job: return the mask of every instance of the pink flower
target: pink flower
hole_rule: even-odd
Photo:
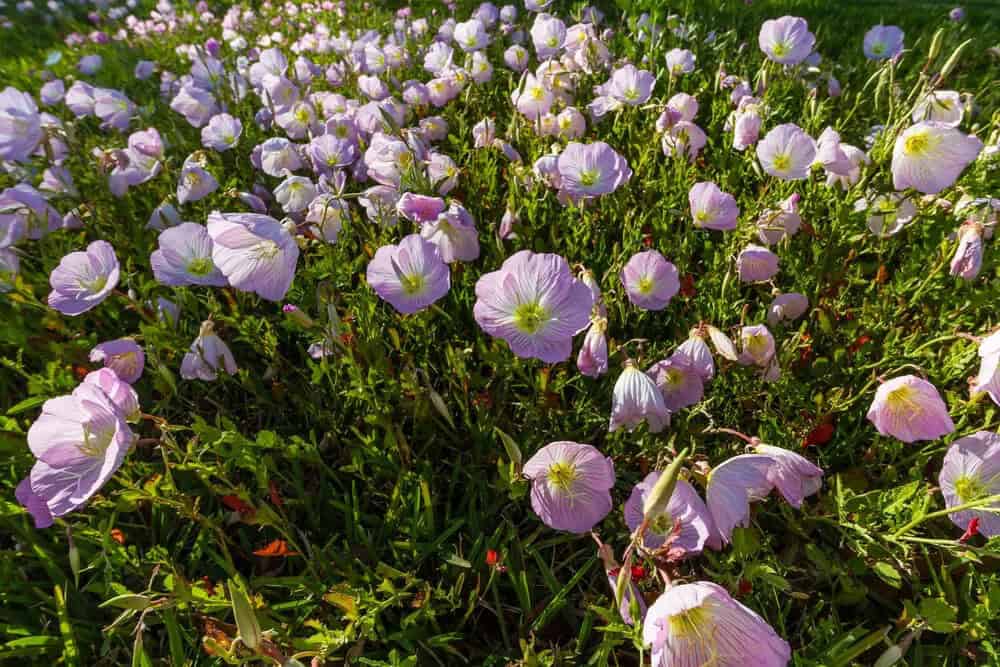
[[[872,404],[866,416],[873,423],[880,434],[890,436],[907,443],[922,440],[933,440],[953,432],[955,427],[948,413],[947,407],[933,384],[913,375],[907,375],[887,381],[879,386]]]
[[[620,278],[631,303],[645,310],[663,310],[680,289],[678,272],[675,266],[664,258],[662,254],[655,250],[648,250],[633,255],[622,270]]]
[[[524,475],[532,481],[531,502],[533,510],[549,528],[580,534],[588,532],[608,514],[612,508],[610,489],[614,486],[615,476],[613,462],[590,445],[564,441],[547,444],[526,462],[523,471]]]

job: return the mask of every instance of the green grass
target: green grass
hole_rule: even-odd
[[[154,282],[148,261],[157,235],[143,228],[153,208],[173,191],[183,158],[200,147],[199,133],[158,99],[159,80],[134,81],[131,68],[146,57],[179,74],[187,71],[174,46],[204,38],[191,30],[160,39],[67,49],[60,39],[84,17],[44,25],[35,15],[15,18],[16,28],[1,33],[0,81],[36,93],[47,53],[63,54],[50,71],[69,77],[81,53],[105,56],[96,84],[120,88],[142,107],[139,127],[156,126],[170,145],[163,175],[115,200],[89,154],[94,147],[124,146],[125,137],[100,131],[92,118],[76,123],[70,167],[82,194],[80,202],[56,201],[61,212],[82,205],[87,227],[25,244],[18,292],[0,296],[0,663],[88,665],[223,664],[203,649],[206,636],[223,645],[236,634],[226,582],[240,576],[249,585],[260,624],[286,653],[319,652],[332,664],[409,665],[638,664],[641,634],[621,622],[592,540],[551,531],[535,518],[503,434],[527,457],[554,439],[591,443],[616,461],[615,509],[597,528],[620,555],[629,538],[620,509],[633,484],[685,447],[710,466],[744,450],[741,442],[711,430],[727,426],[804,454],[827,471],[822,492],[797,512],[774,498],[755,506],[751,528],[738,531],[732,547],[685,562],[678,577],[716,581],[765,618],[792,644],[797,665],[871,665],[889,644],[918,631],[904,659],[910,666],[1000,664],[995,632],[1000,612],[998,540],[956,543],[960,531],[942,516],[898,531],[944,504],[934,486],[947,440],[908,445],[878,435],[865,416],[879,377],[920,369],[942,392],[960,435],[1000,428],[996,406],[984,396],[970,401],[967,380],[977,369],[976,347],[959,333],[982,335],[996,326],[1000,276],[996,241],[988,242],[982,275],[969,283],[947,275],[957,220],[931,205],[898,237],[876,240],[852,205],[864,190],[830,191],[817,178],[792,185],[761,176],[723,131],[730,100],[714,86],[718,67],[752,80],[762,65],[756,34],[764,19],[791,12],[806,17],[845,94],[810,101],[802,84],[771,69],[766,127],[794,121],[815,136],[829,124],[859,147],[870,126],[907,113],[889,85],[865,85],[877,67],[861,56],[862,33],[880,20],[902,26],[910,50],[893,74],[903,97],[917,83],[934,31],[944,29],[938,69],[962,41],[972,39],[946,86],[975,95],[977,114],[964,125],[984,139],[997,129],[1000,89],[996,84],[1000,18],[993,2],[965,3],[968,21],[950,25],[943,3],[837,3],[813,1],[686,3],[673,10],[718,38],[713,46],[694,42],[699,68],[673,87],[698,96],[708,144],[697,167],[666,160],[653,134],[654,110],[625,110],[588,133],[619,149],[636,172],[628,186],[584,209],[561,207],[551,192],[521,185],[518,171],[496,151],[472,151],[471,126],[489,114],[530,164],[552,144],[510,113],[511,74],[499,66],[502,46],[491,46],[494,82],[468,90],[442,111],[451,131],[441,146],[463,169],[456,195],[476,217],[483,253],[476,262],[452,267],[452,292],[430,310],[402,318],[363,284],[364,269],[377,247],[400,239],[401,229],[375,229],[356,209],[336,245],[308,245],[287,300],[321,323],[330,304],[341,318],[347,348],[322,363],[309,360],[305,347],[319,337],[283,315],[279,306],[233,290],[166,288]],[[724,363],[700,406],[678,413],[664,434],[607,432],[612,388],[627,352],[646,366],[666,356],[703,319],[729,332],[764,321],[772,286],[739,284],[732,259],[754,236],[751,220],[794,190],[811,230],[783,243],[778,288],[807,294],[812,308],[798,323],[774,329],[783,376],[765,385],[751,369]],[[44,400],[74,388],[94,344],[125,335],[139,336],[147,352],[146,372],[137,386],[144,411],[167,421],[138,426],[143,442],[98,497],[51,529],[36,532],[12,492],[32,464],[24,436]],[[607,297],[613,353],[611,373],[597,381],[582,377],[571,362],[552,366],[518,359],[479,329],[472,317],[475,281],[520,248],[559,253],[594,270]],[[137,303],[167,295],[183,308],[176,328],[146,319],[132,301],[115,297],[80,318],[65,318],[44,307],[48,274],[63,255],[100,237],[114,244]],[[628,305],[616,276],[626,259],[649,244],[693,278],[694,293],[653,314]],[[225,192],[253,184],[248,151],[268,136],[254,125],[250,101],[233,109],[246,128],[238,151],[208,156],[221,189],[183,209],[185,220],[204,222],[210,210],[242,210]],[[237,358],[241,372],[211,384],[181,381],[177,369],[201,322],[210,315]],[[722,235],[691,228],[687,190],[699,180],[712,180],[737,197],[742,213],[739,230]],[[619,7],[607,6],[615,54],[661,69],[663,52],[682,43],[670,35],[652,51],[635,41]],[[978,196],[997,195],[997,173],[978,164],[963,175],[960,188]],[[889,145],[876,145],[864,185],[880,191],[890,187]],[[517,240],[498,241],[495,228],[508,205],[521,216]],[[377,8],[348,17],[347,26],[386,28],[390,12]],[[826,419],[836,424],[831,442],[802,450],[803,437]],[[296,556],[266,558],[253,553],[280,538]],[[603,75],[580,82],[582,105]],[[660,77],[654,100],[667,100],[666,77]],[[498,552],[503,569],[486,565],[487,550]],[[651,577],[640,585],[652,595],[661,588]],[[578,5],[561,2],[556,13],[566,17]],[[441,5],[422,1],[415,16]],[[427,76],[415,67],[399,79]]]

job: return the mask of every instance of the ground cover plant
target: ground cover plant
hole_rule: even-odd
[[[1000,16],[989,3],[836,6],[826,2],[661,2],[371,3],[5,2],[0,20],[0,658],[12,664],[131,665],[277,664],[282,665],[999,665],[1000,565],[1000,264],[997,260]]]

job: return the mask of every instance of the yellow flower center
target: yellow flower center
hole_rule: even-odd
[[[988,495],[984,486],[978,478],[971,477],[964,475],[955,480],[955,489],[961,503],[969,503],[984,497]]]
[[[541,330],[549,318],[549,312],[537,302],[535,303],[527,303],[517,306],[514,312],[514,325],[522,332],[528,334],[534,334]]]
[[[204,276],[210,273],[214,267],[214,266],[210,258],[204,257],[200,257],[190,261],[187,266],[187,272],[196,276]]]
[[[551,465],[547,473],[547,478],[550,486],[563,493],[567,494],[571,492],[574,483],[578,476],[576,468],[573,464],[565,462],[556,462]]]
[[[114,433],[114,429],[107,429],[103,431],[95,432],[91,432],[89,425],[84,424],[84,437],[83,442],[77,447],[84,455],[95,458],[101,457],[109,446],[113,438]]]
[[[674,522],[673,518],[668,512],[664,512],[655,517],[651,522],[648,529],[661,536],[666,536],[673,532],[674,526]]]
[[[400,276],[400,283],[403,290],[406,294],[411,296],[422,291],[426,285],[426,281],[423,275],[419,274],[412,274]]]
[[[786,153],[782,153],[774,156],[773,161],[774,170],[781,172],[787,171],[791,165],[791,157]]]
[[[637,290],[642,294],[647,295],[652,292],[655,285],[655,281],[651,277],[647,276],[643,276],[638,282],[637,286]]]
[[[772,50],[774,55],[779,58],[785,57],[791,50],[789,45],[785,42],[778,42],[773,45]]]
[[[929,131],[923,131],[912,134],[904,140],[903,152],[908,156],[923,157],[931,150],[936,142],[932,141]]]
[[[582,170],[579,175],[579,179],[581,184],[586,187],[590,187],[596,184],[599,178],[600,174],[596,169]]]
[[[704,633],[705,627],[711,620],[711,612],[704,607],[697,607],[677,614],[670,617],[669,622],[671,635],[677,639],[687,639],[696,638],[703,642],[708,640]]]

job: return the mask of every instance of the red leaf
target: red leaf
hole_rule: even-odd
[[[254,555],[268,557],[280,557],[297,556],[299,552],[295,552],[288,549],[287,541],[278,539],[273,541],[261,549],[254,551]]]

